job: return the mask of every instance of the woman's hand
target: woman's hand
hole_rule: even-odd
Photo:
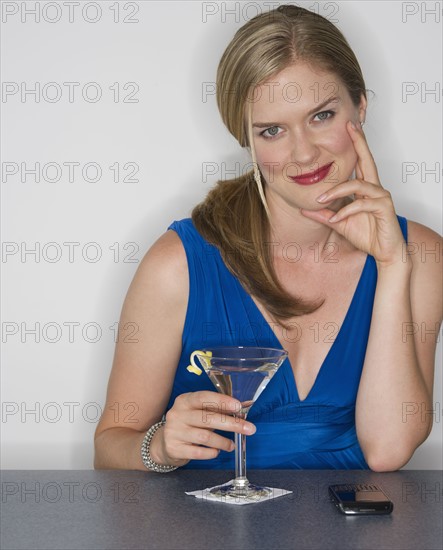
[[[166,423],[163,428],[157,431],[151,444],[151,455],[156,463],[182,466],[192,459],[201,460],[216,458],[221,450],[231,452],[235,447],[233,441],[213,432],[219,430],[243,433],[247,435],[253,434],[257,428],[251,423],[232,416],[235,412],[239,412],[241,408],[241,403],[232,397],[209,391],[199,391],[179,395],[176,399],[173,406],[166,414]]]
[[[390,193],[382,187],[374,160],[370,151],[361,127],[357,128],[349,121],[346,126],[352,140],[358,157],[355,169],[356,178],[337,185],[316,199],[321,203],[327,203],[354,194],[354,201],[335,212],[327,208],[317,211],[302,209],[302,214],[309,218],[334,228],[336,232],[343,236],[357,248],[373,256],[380,268],[402,261],[404,239],[396,215]]]

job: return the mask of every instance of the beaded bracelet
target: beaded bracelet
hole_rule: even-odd
[[[142,443],[141,450],[141,455],[143,463],[147,469],[155,472],[162,473],[167,473],[175,470],[179,467],[176,466],[164,465],[159,464],[152,460],[149,449],[151,441],[156,431],[166,423],[164,419],[150,427],[145,436]]]

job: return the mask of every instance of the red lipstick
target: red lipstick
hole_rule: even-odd
[[[317,183],[325,178],[329,173],[332,166],[333,162],[331,162],[315,171],[308,173],[302,174],[298,176],[289,176],[291,180],[301,185],[309,185]]]

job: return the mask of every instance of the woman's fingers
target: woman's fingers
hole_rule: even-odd
[[[364,180],[363,173],[361,168],[359,164],[359,161],[357,161],[357,163],[355,167],[355,174],[357,179]]]
[[[374,257],[379,265],[389,265],[397,261],[401,249],[404,243],[404,239],[397,219],[391,195],[380,183],[375,163],[361,128],[356,128],[349,120],[347,128],[353,142],[357,157],[355,168],[356,178],[340,183],[320,196],[315,200],[326,207],[318,210],[300,210],[302,215],[331,227],[358,249]],[[351,203],[347,202],[335,213],[332,201],[343,199],[350,196],[354,199]]]
[[[380,186],[380,182],[376,165],[373,157],[368,145],[362,129],[356,126],[350,121],[347,124],[348,132],[353,142],[355,151],[356,151],[358,158],[357,163],[360,173],[357,177]]]
[[[168,428],[166,423],[164,428],[165,432],[165,445],[167,453],[171,460],[184,459],[189,460],[196,459],[200,460],[216,458],[221,450],[228,452],[233,451],[235,447],[234,442],[230,439],[222,436],[208,429],[188,428],[186,434],[177,434],[172,431],[168,432],[174,428]]]
[[[177,397],[174,405],[180,405],[180,408],[197,409],[207,408],[212,406],[221,413],[222,412],[232,414],[241,410],[241,403],[235,398],[212,391],[196,391],[198,392],[193,392],[182,394]]]
[[[325,203],[354,194],[357,194],[363,197],[374,198],[380,198],[385,196],[389,193],[379,185],[370,182],[357,179],[353,179],[339,184],[332,188],[328,191],[319,196],[316,200],[321,203]]]
[[[203,409],[192,411],[188,421],[190,425],[209,430],[220,430],[241,433],[248,435],[255,433],[256,429],[253,424],[245,420],[233,416],[222,407],[214,407],[211,403],[208,407],[207,403]]]
[[[381,204],[379,199],[356,199],[355,201],[339,210],[338,212],[330,217],[328,221],[334,223],[341,221],[345,219],[354,214],[361,212],[370,212],[375,213],[377,212],[382,213],[383,209],[383,205]]]
[[[169,461],[215,458],[221,450],[230,452],[235,448],[232,440],[213,431],[215,430],[241,433],[247,435],[253,434],[256,429],[253,424],[243,419],[232,416],[241,409],[241,403],[234,398],[210,391],[202,391],[183,394],[177,397],[172,408],[166,413],[166,423],[163,429],[163,441],[164,449]]]
[[[249,435],[255,432],[255,426],[250,422],[234,416],[234,414],[240,412],[242,405],[237,399],[214,392],[206,391],[182,394],[177,397],[174,406],[167,414],[166,418],[177,420],[180,423],[185,423],[189,425],[212,430],[222,430],[248,434]]]

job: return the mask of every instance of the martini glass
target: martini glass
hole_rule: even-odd
[[[234,397],[241,402],[241,409],[232,415],[241,419],[246,419],[248,412],[288,355],[286,350],[271,348],[233,346],[235,347],[227,347],[207,348],[193,352],[191,356],[191,362],[193,366],[198,368],[194,361],[196,356],[218,392]],[[269,488],[257,486],[249,482],[246,476],[246,435],[235,433],[235,478],[231,483],[213,488],[210,493],[220,496],[228,496],[246,499],[258,499],[272,493]]]

